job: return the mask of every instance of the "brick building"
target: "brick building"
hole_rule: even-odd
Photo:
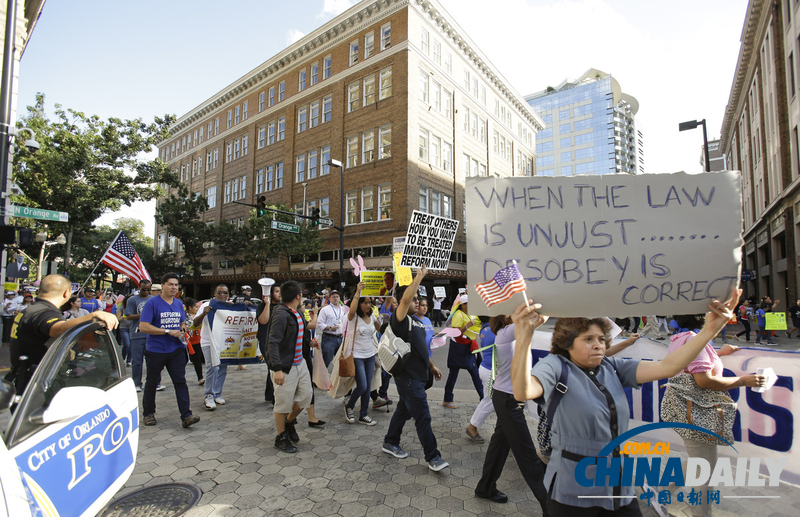
[[[160,155],[195,192],[208,197],[207,224],[225,220],[245,225],[250,209],[232,201],[253,203],[264,194],[268,204],[280,202],[308,215],[315,208],[339,225],[340,173],[344,173],[345,260],[360,253],[369,269],[390,269],[393,238],[405,235],[411,213],[416,209],[460,219],[461,225],[448,271],[431,274],[426,283],[460,288],[466,280],[464,179],[468,176],[516,176],[533,174],[535,133],[545,125],[438,3],[426,0],[364,0],[287,48],[180,117],[171,129],[173,137],[159,144]],[[292,277],[310,285],[329,284],[339,271],[339,231],[327,228],[320,230],[326,241],[320,254],[292,263]],[[204,292],[213,283],[232,280],[231,262],[210,247],[203,273]],[[287,264],[274,260],[263,272],[253,263],[239,279],[250,281],[265,275],[285,279]],[[180,247],[161,227],[156,229],[157,252]],[[326,164],[331,159],[345,163],[343,172]]]

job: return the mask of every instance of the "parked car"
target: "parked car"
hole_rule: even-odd
[[[106,505],[129,478],[135,466],[139,435],[138,399],[133,382],[121,358],[121,350],[112,334],[99,322],[86,322],[71,329],[53,341],[21,396],[17,396],[13,385],[5,380],[0,387],[0,410],[6,411],[16,402],[0,447],[0,517],[51,515],[72,516],[94,516]]]

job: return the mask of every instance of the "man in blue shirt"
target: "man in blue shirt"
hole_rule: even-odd
[[[80,298],[81,302],[81,308],[85,309],[90,313],[99,310],[104,310],[106,305],[95,297],[95,290],[90,286],[85,288],[83,292],[83,296]]]
[[[166,367],[174,386],[183,428],[187,428],[200,420],[199,416],[194,416],[190,408],[189,394],[185,378],[186,358],[186,346],[181,339],[185,330],[186,316],[182,301],[175,297],[179,288],[178,275],[169,272],[161,280],[163,287],[162,293],[147,300],[141,314],[139,322],[139,331],[147,335],[146,342],[145,358],[147,366],[147,375],[143,397],[143,425],[155,425],[155,395],[162,370]]]

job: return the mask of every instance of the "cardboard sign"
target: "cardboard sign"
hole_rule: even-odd
[[[383,296],[390,292],[394,282],[394,275],[392,272],[380,271],[360,271],[360,279],[365,285],[361,292],[361,296]]]
[[[741,255],[742,217],[739,172],[726,172],[689,175],[683,173],[634,176],[617,174],[595,176],[492,178],[466,178],[468,282],[469,294],[474,294],[474,286],[489,279],[515,259],[527,283],[527,294],[543,306],[541,312],[550,316],[579,317],[704,313],[711,298],[727,299],[730,290],[738,284]],[[518,302],[517,297],[487,309],[478,295],[470,296],[470,312],[491,315],[510,314]]]
[[[413,280],[412,274],[410,268],[401,266],[402,253],[396,251],[393,255],[393,264],[394,270],[396,274],[397,281],[400,286],[410,285]]]
[[[459,221],[422,212],[415,210],[412,214],[407,233],[400,266],[420,268],[424,263],[429,270],[447,270],[451,252],[457,232]]]
[[[787,330],[786,314],[782,312],[778,312],[776,313],[766,313],[766,325],[765,330]]]
[[[435,297],[440,298],[445,298],[446,296],[446,290],[444,286],[434,286],[433,288]]]
[[[427,290],[426,286],[420,285],[418,289],[418,294],[423,297],[427,297]]]

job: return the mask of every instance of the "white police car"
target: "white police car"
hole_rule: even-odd
[[[123,485],[133,471],[138,447],[139,429],[138,401],[134,385],[122,361],[120,349],[112,335],[101,324],[89,322],[73,327],[53,342],[18,401],[18,405],[13,414],[3,414],[8,423],[0,449],[0,517],[39,516],[92,516],[97,514]],[[0,390],[0,409],[7,410],[15,400],[14,386],[4,380]]]

